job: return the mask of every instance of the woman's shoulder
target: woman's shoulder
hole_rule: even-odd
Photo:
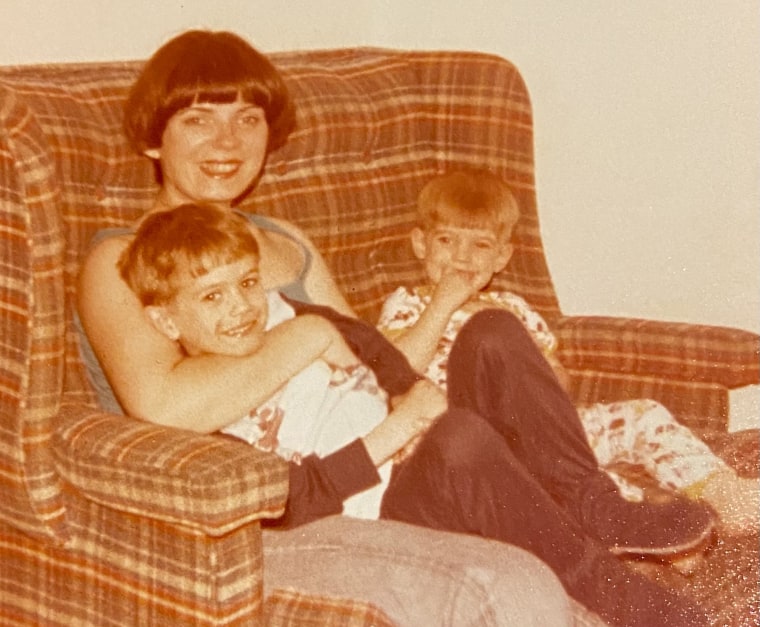
[[[79,277],[78,291],[80,300],[85,297],[91,297],[96,293],[100,293],[104,291],[110,292],[121,282],[114,279],[118,276],[118,261],[122,253],[131,240],[131,232],[122,232],[92,241],[90,247],[81,264],[79,271]]]
[[[249,213],[244,213],[245,217],[252,223],[265,233],[270,232],[284,234],[306,245],[310,245],[310,240],[300,227],[285,219]]]

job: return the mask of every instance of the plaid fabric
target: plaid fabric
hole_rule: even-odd
[[[51,416],[55,415],[60,402],[64,320],[62,268],[63,240],[57,190],[51,182],[55,165],[46,150],[44,137],[37,123],[13,92],[5,92],[0,84],[0,115],[3,131],[0,135],[0,289],[0,463],[0,520],[41,535],[63,535],[63,509],[57,477],[50,452]]]
[[[555,325],[559,345],[558,356],[573,377],[575,399],[581,404],[639,398],[653,398],[666,406],[686,425],[697,430],[726,431],[728,424],[728,390],[758,382],[760,375],[760,339],[755,333],[723,327],[622,318],[577,316],[560,318]]]
[[[281,465],[252,455],[245,468],[235,444],[197,436],[175,435],[98,411],[81,362],[71,314],[78,266],[94,233],[104,227],[129,225],[150,206],[156,187],[148,160],[132,154],[120,131],[122,104],[141,62],[118,62],[0,68],[0,348],[0,588],[0,616],[6,624],[27,624],[37,612],[45,624],[104,624],[105,617],[140,617],[140,624],[222,624],[262,620],[257,518],[281,507],[286,492]],[[724,424],[728,388],[757,380],[757,337],[680,325],[673,345],[669,329],[648,327],[642,335],[620,334],[614,322],[588,324],[562,318],[544,256],[536,208],[531,105],[523,80],[514,66],[495,56],[467,53],[343,49],[277,54],[273,58],[285,73],[297,105],[297,127],[290,141],[270,157],[261,183],[242,208],[289,220],[301,226],[321,250],[344,292],[361,315],[374,322],[383,298],[400,284],[420,283],[423,274],[407,243],[417,192],[432,174],[462,165],[490,167],[512,185],[522,209],[512,262],[496,283],[525,297],[558,331],[579,399],[589,402],[629,395],[654,396],[697,425]],[[183,576],[209,556],[218,561],[216,568],[199,568],[196,580]],[[233,538],[246,538],[246,556],[232,554]],[[200,469],[205,462],[219,466],[219,477]],[[307,616],[310,603],[292,600]]]
[[[214,537],[177,525],[169,525],[146,516],[135,516],[88,501],[75,491],[66,490],[67,519],[71,538],[65,547],[57,547],[4,525],[0,534],[0,624],[7,626],[41,625],[66,627],[71,625],[101,627],[184,625],[205,626],[263,626],[262,552],[260,528],[257,523],[245,525],[228,534]]]
[[[276,517],[282,514],[288,487],[288,465],[278,457],[262,453],[241,442],[220,436],[205,436],[137,421],[127,421],[122,417],[91,411],[89,416],[66,407],[61,415],[62,423],[54,436],[53,447],[61,476],[90,500],[118,510],[186,526],[211,536],[221,535],[262,517]]]

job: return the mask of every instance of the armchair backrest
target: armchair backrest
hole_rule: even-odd
[[[532,115],[528,93],[516,67],[492,55],[458,52],[412,52],[375,49],[340,49],[274,54],[271,58],[284,72],[296,104],[297,127],[287,144],[270,156],[263,178],[241,208],[293,221],[315,241],[355,310],[369,321],[376,320],[383,298],[400,284],[420,283],[423,274],[407,243],[417,192],[432,175],[457,166],[489,167],[512,186],[523,212],[515,233],[515,255],[496,283],[524,295],[550,321],[560,312],[544,257],[535,200]],[[60,402],[95,403],[80,360],[72,316],[77,270],[93,234],[103,227],[128,225],[150,206],[157,189],[149,160],[132,153],[121,133],[122,106],[127,91],[139,71],[141,62],[111,62],[0,68],[0,248],[0,492],[0,518],[32,533],[65,537],[65,508],[49,444]]]

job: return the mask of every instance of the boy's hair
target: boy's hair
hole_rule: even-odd
[[[234,262],[246,256],[260,257],[258,244],[244,217],[230,210],[224,210],[210,205],[194,204],[185,204],[169,210],[147,215],[138,228],[132,241],[122,253],[118,262],[118,268],[122,278],[136,294],[144,306],[166,304],[175,296],[182,281],[190,277],[194,278],[205,275],[215,267]]]
[[[125,107],[124,128],[126,135],[134,149],[141,154],[146,150],[160,148],[163,133],[170,118],[178,111],[190,106],[195,102],[210,103],[232,103],[240,96],[244,101],[260,107],[264,110],[269,129],[269,148],[274,149],[283,144],[294,125],[294,115],[287,88],[281,74],[265,56],[236,34],[224,31],[190,30],[172,39],[158,49],[148,61],[130,91]]]
[[[509,238],[514,227],[519,218],[519,208],[517,202],[507,184],[501,179],[487,170],[462,170],[448,172],[433,178],[422,189],[417,199],[418,213],[421,228],[428,231],[441,223],[466,228],[478,228],[494,230],[499,238]]]

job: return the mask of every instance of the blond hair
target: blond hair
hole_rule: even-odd
[[[203,276],[217,266],[232,263],[246,256],[260,257],[258,244],[249,227],[248,221],[241,215],[233,211],[203,204],[184,204],[170,210],[150,214],[142,221],[133,239],[121,255],[118,264],[120,275],[138,297],[144,306],[166,304],[175,296],[181,282],[189,277]]]
[[[486,170],[460,170],[445,173],[430,180],[422,189],[417,199],[419,226],[428,231],[437,225],[444,224],[467,228],[476,228],[492,230],[501,239],[510,237],[513,229],[519,218],[519,209],[516,199],[505,182],[494,174]]]

